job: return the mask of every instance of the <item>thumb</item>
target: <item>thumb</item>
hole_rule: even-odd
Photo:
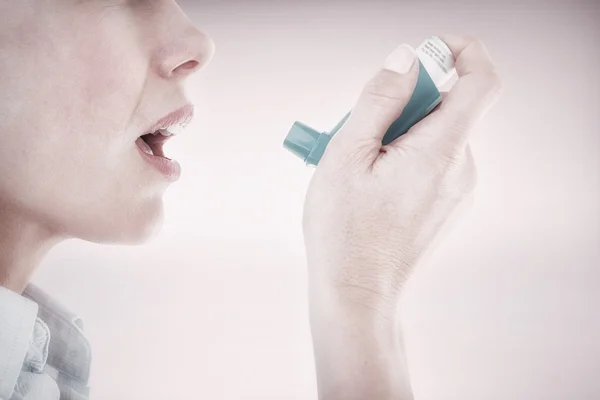
[[[383,67],[365,86],[359,98],[348,119],[340,130],[334,137],[329,146],[343,152],[346,157],[350,153],[373,162],[379,154],[382,144],[383,137],[391,125],[401,114],[411,97],[417,82],[419,68],[419,64],[414,50],[409,45],[400,45],[388,56]]]

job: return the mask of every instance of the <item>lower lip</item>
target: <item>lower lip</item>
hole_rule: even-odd
[[[168,181],[173,182],[178,181],[181,175],[181,166],[177,161],[164,158],[148,154],[144,152],[138,147],[138,150],[144,159],[146,161],[162,174]]]

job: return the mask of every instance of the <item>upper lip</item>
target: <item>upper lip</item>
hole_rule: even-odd
[[[144,135],[153,133],[161,129],[165,129],[170,126],[179,124],[186,125],[190,123],[194,116],[194,108],[193,104],[186,104],[186,105],[170,113],[159,120],[153,125],[144,132],[142,136]]]

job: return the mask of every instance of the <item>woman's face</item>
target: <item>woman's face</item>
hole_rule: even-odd
[[[195,29],[174,0],[19,0],[0,2],[0,212],[16,214],[59,235],[92,241],[131,243],[143,241],[154,233],[162,219],[162,194],[173,179],[160,171],[140,149],[138,138],[163,117],[189,104],[183,89],[184,79],[207,63],[214,51],[212,41]]]

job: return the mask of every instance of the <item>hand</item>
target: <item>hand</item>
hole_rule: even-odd
[[[475,124],[499,97],[501,82],[482,42],[461,37],[447,36],[442,38],[452,50],[459,79],[437,109],[389,146],[381,147],[381,141],[386,131],[408,102],[416,83],[419,63],[415,62],[406,74],[384,68],[367,84],[350,117],[342,128],[332,139],[313,177],[306,198],[304,218],[304,234],[311,281],[338,287],[353,299],[369,307],[375,307],[383,300],[394,303],[403,285],[418,262],[430,250],[442,228],[455,209],[473,192],[476,181],[475,167],[468,143]],[[407,57],[409,65],[416,57],[401,46],[385,61],[388,69],[407,61],[398,58]]]
[[[320,400],[381,399],[413,399],[404,355],[396,311],[402,288],[415,267],[433,248],[448,220],[473,192],[476,181],[475,167],[468,143],[476,123],[497,100],[501,91],[501,83],[482,42],[461,37],[445,36],[444,40],[452,50],[459,79],[437,109],[389,146],[381,147],[382,139],[388,128],[399,116],[410,98],[416,83],[419,65],[413,53],[401,46],[389,57],[384,68],[366,86],[346,123],[331,140],[315,172],[306,197],[303,226],[309,271],[310,313]]]

